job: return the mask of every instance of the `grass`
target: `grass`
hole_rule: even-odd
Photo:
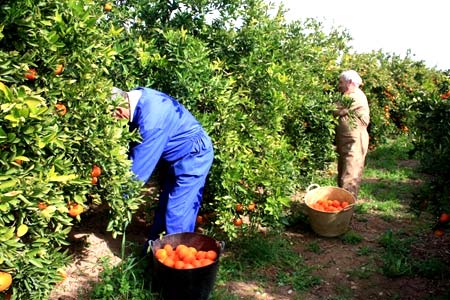
[[[314,262],[306,262],[300,253],[294,248],[294,244],[282,231],[269,231],[264,233],[260,232],[250,233],[227,244],[226,249],[220,260],[220,266],[211,300],[255,299],[255,294],[246,298],[230,289],[229,283],[238,282],[251,287],[253,293],[264,293],[265,286],[284,287],[293,291],[295,299],[303,299],[301,294],[322,283],[322,279],[315,274]],[[399,164],[399,160],[408,160],[411,147],[406,138],[400,138],[380,147],[369,153],[360,192],[361,203],[356,206],[355,215],[359,222],[370,222],[371,216],[376,215],[389,223],[399,218],[412,219],[416,217],[409,208],[407,201],[418,188],[411,182],[418,177],[414,164]],[[428,230],[424,224],[413,231],[405,232],[396,228],[381,233],[377,241],[372,246],[360,245],[365,237],[352,230],[335,240],[352,249],[354,255],[365,258],[364,263],[356,264],[346,271],[348,277],[367,281],[376,273],[389,277],[410,276],[414,274],[430,278],[443,278],[449,274],[449,267],[439,257],[428,257],[421,259],[412,256],[411,247],[416,243],[424,230]],[[137,257],[129,256],[119,266],[109,269],[107,261],[104,262],[105,270],[101,276],[101,281],[94,286],[93,299],[124,299],[137,300],[158,299],[156,295],[150,294],[145,281],[146,267]],[[329,295],[328,299],[340,300],[353,299],[353,291],[347,286],[337,286],[334,295]],[[312,255],[319,255],[324,251],[318,239],[305,244],[304,249]],[[335,173],[330,175],[317,177],[314,183],[324,186],[335,186]]]

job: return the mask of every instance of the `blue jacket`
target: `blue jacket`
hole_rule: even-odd
[[[142,139],[140,143],[131,146],[130,157],[133,162],[132,166],[132,170],[137,176],[139,180],[146,182],[150,177],[160,159],[173,163],[190,153],[194,141],[200,135],[206,135],[200,124],[190,112],[181,104],[173,98],[161,92],[148,88],[141,87],[136,89],[142,90],[142,95],[135,108],[130,126],[131,130],[138,129]]]

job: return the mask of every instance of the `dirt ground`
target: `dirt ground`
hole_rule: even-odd
[[[321,284],[311,289],[306,294],[299,294],[288,287],[279,287],[275,282],[268,287],[246,282],[229,282],[226,287],[241,299],[272,300],[293,300],[306,299],[311,300],[368,299],[400,299],[404,300],[433,299],[444,299],[437,296],[450,289],[450,283],[448,279],[435,280],[412,276],[408,277],[390,278],[383,276],[379,270],[380,262],[371,255],[357,255],[359,249],[379,249],[378,238],[388,230],[402,228],[406,233],[418,223],[425,220],[410,218],[397,218],[387,221],[374,212],[360,217],[355,214],[351,222],[351,229],[363,237],[363,241],[355,245],[343,243],[339,238],[326,238],[317,236],[310,228],[303,226],[293,227],[286,231],[286,235],[292,239],[294,247],[303,258],[308,265],[316,267],[315,274],[322,279]],[[84,220],[82,225],[74,227],[71,237],[73,260],[67,270],[68,278],[53,290],[50,300],[63,300],[88,299],[87,294],[90,282],[96,282],[101,269],[99,258],[109,256],[112,264],[120,263],[121,238],[114,240],[109,233],[105,232],[106,220],[93,216]],[[415,246],[414,253],[417,257],[437,256],[442,258],[450,266],[450,243],[449,232],[441,237],[434,236],[431,230],[420,236],[421,243]],[[148,228],[144,221],[138,218],[130,225],[126,236],[129,241],[143,243]],[[320,251],[310,251],[311,244],[316,245]]]

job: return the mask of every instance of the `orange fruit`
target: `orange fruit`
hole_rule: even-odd
[[[169,267],[173,268],[175,264],[175,262],[173,258],[171,257],[167,257],[163,262],[163,264]]]
[[[444,235],[444,231],[440,229],[436,229],[434,232],[434,235],[438,237],[442,237]]]
[[[166,250],[162,248],[158,249],[155,253],[155,257],[160,261],[163,262],[168,256]]]
[[[174,250],[172,246],[169,244],[165,244],[163,247],[163,248],[166,252],[168,256],[170,256],[174,254]]]
[[[187,256],[191,254],[192,254],[188,247],[182,247],[184,248],[180,248],[180,249],[177,253],[180,259],[182,260]]]
[[[201,258],[200,263],[202,267],[205,266],[212,264],[213,262],[212,260],[205,258],[206,259],[202,259]]]
[[[188,248],[193,255],[195,256],[198,251],[197,250],[195,247],[188,247]]]
[[[243,211],[243,207],[242,204],[238,203],[235,208],[237,210],[235,211],[239,213]]]
[[[67,112],[67,109],[65,105],[61,103],[57,103],[55,106],[57,112],[60,116],[64,116]]]
[[[342,203],[341,201],[341,206],[342,208],[346,208],[349,204],[347,201],[343,201]]]
[[[196,253],[196,259],[199,260],[206,258],[206,251],[200,250]]]
[[[59,268],[58,273],[61,277],[62,278],[59,283],[60,283],[64,282],[67,277],[68,276],[66,271],[62,269],[60,269]]]
[[[38,203],[38,208],[41,210],[45,209],[46,207],[47,209],[47,204],[46,203],[41,201],[41,202]]]
[[[101,175],[102,171],[100,167],[99,166],[94,164],[92,168],[91,175],[91,177],[99,177]]]
[[[65,67],[61,64],[58,64],[55,69],[55,72],[54,70],[55,75],[59,75],[63,72],[64,68]]]
[[[337,208],[341,207],[341,203],[337,200],[332,200],[331,203],[331,205]]]
[[[194,254],[191,253],[187,254],[187,255],[182,258],[184,259],[182,259],[185,264],[192,264],[193,262],[196,258]]]
[[[30,68],[25,74],[24,76],[29,80],[35,80],[37,75],[37,72],[35,68]]]
[[[98,182],[98,177],[92,177],[91,181],[92,185],[96,185]]]
[[[68,212],[70,216],[75,217],[79,215],[84,211],[83,206],[77,203],[76,203],[69,205],[69,212]]]
[[[187,248],[187,246],[183,244],[180,244],[176,246],[175,251],[177,254],[181,251],[181,249]]]
[[[181,260],[179,260],[175,262],[174,267],[176,269],[183,269],[184,267],[184,262]]]
[[[10,274],[6,272],[0,271],[0,292],[2,292],[6,290],[11,286],[12,282],[12,278],[11,274]]]
[[[196,260],[198,259],[194,260],[192,264],[194,268],[198,268],[202,266],[200,260]]]
[[[233,224],[236,226],[241,226],[243,223],[242,219],[238,218],[237,218],[233,220]]]
[[[205,221],[203,216],[199,215],[198,215],[196,219],[196,223],[200,225],[204,224],[204,220]]]
[[[444,212],[443,212],[439,218],[439,221],[442,223],[447,223],[450,219],[450,215]]]
[[[212,260],[212,261],[216,260],[217,256],[217,255],[216,251],[212,250],[210,250],[206,252],[206,258]]]
[[[248,206],[248,210],[253,211],[255,210],[256,206],[256,204],[252,202],[252,204],[251,202]]]
[[[111,3],[106,3],[104,6],[104,10],[108,12],[109,12],[111,11],[113,7]]]

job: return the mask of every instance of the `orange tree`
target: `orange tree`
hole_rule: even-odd
[[[111,45],[111,37],[96,25],[107,16],[102,4],[96,1],[37,1],[2,1],[0,8],[0,226],[0,271],[11,273],[13,280],[12,285],[7,292],[12,294],[13,299],[45,299],[54,284],[62,280],[60,271],[68,261],[68,256],[64,249],[68,242],[67,237],[73,224],[81,220],[83,212],[98,204],[106,203],[111,213],[108,229],[115,235],[120,234],[140,203],[139,184],[132,178],[127,157],[127,142],[133,138],[124,123],[113,118],[112,113],[118,103],[108,100],[112,82],[108,78],[115,52]],[[92,174],[94,164],[101,168],[101,174]]]
[[[450,212],[450,190],[449,186],[450,150],[449,122],[450,112],[450,71],[448,70],[433,77],[432,83],[435,88],[416,92],[411,107],[415,114],[415,120],[413,129],[414,139],[414,151],[420,160],[422,170],[429,175],[427,179],[427,183],[422,190],[419,198],[418,196],[418,207],[422,207],[426,204],[429,209],[439,217],[442,213],[446,213]]]
[[[272,17],[263,1],[152,1],[130,0],[116,4],[108,19],[103,19],[102,26],[115,28],[117,37],[114,50],[118,53],[112,69],[114,84],[125,89],[137,86],[151,86],[177,98],[193,112],[213,138],[215,146],[215,160],[205,192],[202,213],[209,224],[232,239],[247,225],[235,226],[234,220],[248,218],[251,225],[278,225],[282,223],[284,210],[290,203],[289,197],[296,189],[309,183],[315,172],[334,160],[333,142],[335,121],[331,113],[335,83],[329,84],[339,73],[338,57],[347,50],[346,42],[348,35],[338,32],[324,33],[320,24],[312,20],[287,24],[283,17],[283,11]],[[217,14],[211,20],[207,17],[214,10]]]

